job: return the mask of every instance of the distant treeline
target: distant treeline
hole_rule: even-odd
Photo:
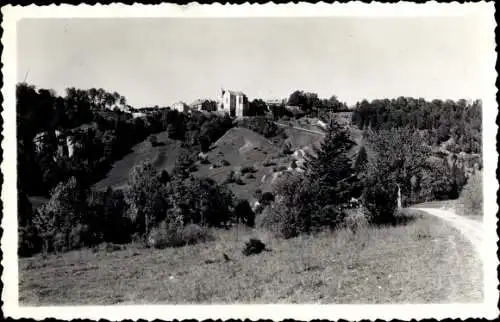
[[[404,97],[400,97],[396,99],[379,99],[370,101],[364,100],[356,104],[351,120],[361,129],[384,130],[399,128],[409,128],[417,130],[426,131],[426,143],[434,146],[453,139],[447,149],[452,152],[481,153],[481,123],[482,105],[480,100],[469,102],[463,99],[457,101],[447,100],[437,100],[427,101],[423,99],[419,99]]]

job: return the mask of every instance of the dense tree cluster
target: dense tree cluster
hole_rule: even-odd
[[[247,116],[261,116],[266,114],[268,110],[268,107],[266,103],[261,99],[255,99],[249,102],[248,111],[244,111],[244,115]]]
[[[238,126],[247,128],[253,131],[262,135],[267,138],[275,137],[285,132],[274,123],[274,120],[266,116],[254,116],[256,117],[242,119],[242,120],[238,121]]]
[[[360,129],[387,130],[398,128],[409,128],[426,132],[426,143],[430,145],[437,145],[447,141],[453,139],[447,150],[452,152],[481,153],[481,118],[482,108],[481,101],[468,102],[462,99],[457,101],[447,100],[439,100],[427,101],[423,99],[418,99],[403,97],[395,99],[374,100],[370,102],[366,100],[357,103],[353,113],[352,120]]]
[[[168,131],[169,138],[183,141],[183,152],[175,167],[174,178],[187,179],[198,151],[206,149],[234,125],[230,117],[196,112],[188,114],[169,109],[151,108],[138,118],[116,107],[126,105],[126,99],[116,93],[110,93],[100,90],[86,90],[68,89],[65,97],[56,96],[53,91],[40,89],[24,84],[17,84],[18,171],[20,235],[20,252],[27,254],[42,250],[35,241],[41,238],[47,243],[44,247],[47,251],[73,248],[104,240],[122,241],[130,238],[129,232],[144,233],[165,215],[165,189],[156,189],[170,182],[171,176],[167,173],[161,173],[156,179],[155,169],[145,169],[134,176],[133,182],[138,182],[144,189],[151,188],[147,193],[133,195],[111,190],[105,193],[88,190],[91,184],[103,178],[114,162],[130,152],[132,146],[161,131]],[[32,209],[28,195],[50,196],[50,201],[38,210]],[[98,230],[114,226],[123,228],[124,235],[116,236],[116,232]],[[144,217],[145,212],[157,219],[151,222],[131,219]],[[83,235],[81,242],[70,239],[79,234]],[[124,208],[127,212],[127,219],[123,219]],[[152,137],[150,142],[158,142]]]
[[[211,179],[190,177],[186,179],[175,176],[169,176],[158,172],[148,160],[132,168],[129,175],[129,186],[125,191],[108,189],[107,191],[92,191],[80,185],[74,177],[65,182],[59,183],[53,191],[48,202],[36,211],[31,207],[25,194],[20,197],[22,225],[20,227],[19,253],[26,256],[41,251],[62,251],[95,245],[102,242],[124,243],[129,242],[136,236],[146,241],[152,233],[158,234],[158,229],[177,227],[179,233],[185,229],[187,225],[196,224],[202,227],[208,226],[225,227],[230,223],[242,222],[253,226],[254,215],[247,202],[236,199],[230,190]]]
[[[94,89],[86,90],[68,89],[66,97],[58,97],[51,91],[42,89],[38,90],[25,84],[17,85],[18,171],[18,184],[29,195],[49,195],[50,190],[59,183],[74,176],[80,184],[87,186],[101,179],[108,171],[112,163],[129,153],[132,146],[142,141],[152,134],[167,130],[170,138],[183,141],[188,147],[198,147],[205,150],[232,126],[232,120],[227,116],[207,115],[195,112],[189,115],[168,109],[153,109],[146,115],[134,118],[131,114],[116,109],[112,111],[108,107],[126,103],[126,99],[116,93],[109,93]]]
[[[390,183],[393,188],[396,184],[400,189],[403,205],[411,204],[431,200],[456,199],[466,181],[464,169],[458,167],[455,163],[450,164],[446,158],[433,154],[430,147],[425,144],[423,136],[416,134],[410,129],[391,129],[393,130],[368,131],[365,135],[366,143],[374,153],[374,157],[367,162],[365,169],[365,179],[364,186],[374,186],[378,183]]]
[[[300,108],[308,114],[317,114],[322,111],[325,112],[339,112],[349,110],[346,104],[339,101],[337,97],[334,95],[327,99],[325,98],[319,98],[316,93],[307,92],[298,90],[292,93],[289,97],[287,103],[288,105],[301,107]]]
[[[303,174],[290,174],[275,186],[276,201],[266,208],[261,224],[286,238],[295,236],[302,232],[311,232],[327,227],[334,228],[341,224],[345,215],[344,210],[351,197],[357,196],[355,181],[357,181],[351,159],[348,156],[348,152],[354,144],[345,128],[341,128],[333,119],[328,127],[326,136],[320,148],[316,152],[316,157],[311,156],[306,164],[307,171]]]

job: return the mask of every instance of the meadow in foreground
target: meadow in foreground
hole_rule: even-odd
[[[212,231],[215,240],[202,244],[161,250],[140,248],[130,244],[117,251],[88,249],[44,257],[40,255],[19,260],[19,299],[21,305],[104,304],[146,303],[150,304],[195,303],[438,303],[482,301],[482,264],[475,258],[472,247],[457,231],[438,219],[417,214],[415,219],[403,226],[365,227],[301,236],[289,239],[276,239],[264,231],[240,226],[227,230],[217,229]],[[243,244],[251,237],[260,238],[270,251],[246,257],[242,254]]]

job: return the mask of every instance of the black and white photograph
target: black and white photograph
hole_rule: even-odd
[[[444,4],[296,4],[284,5],[193,5],[140,6],[112,5],[106,6],[4,7],[3,64],[3,188],[2,251],[5,315],[13,317],[70,317],[151,319],[166,317],[149,307],[187,309],[193,313],[176,316],[203,319],[194,313],[201,306],[206,318],[233,317],[270,317],[364,318],[498,317],[497,241],[496,116],[494,3]],[[81,313],[86,306],[103,307],[102,313]],[[281,312],[262,308],[271,303]],[[300,304],[309,306],[300,316]],[[380,307],[392,307],[380,315]]]

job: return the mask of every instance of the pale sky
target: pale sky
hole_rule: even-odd
[[[157,105],[165,106],[179,100],[190,102],[198,98],[215,98],[220,87],[244,91],[251,98],[283,98],[297,89],[315,92],[321,97],[337,95],[340,100],[352,104],[359,100],[405,96],[432,98],[480,98],[484,69],[481,57],[490,44],[483,34],[480,19],[469,17],[383,18],[199,18],[39,19],[21,20],[18,24],[18,81],[22,81],[27,74],[27,82],[42,88],[51,88],[62,95],[66,87],[72,86],[85,89],[93,87],[116,91],[125,96],[130,104],[137,107]]]

